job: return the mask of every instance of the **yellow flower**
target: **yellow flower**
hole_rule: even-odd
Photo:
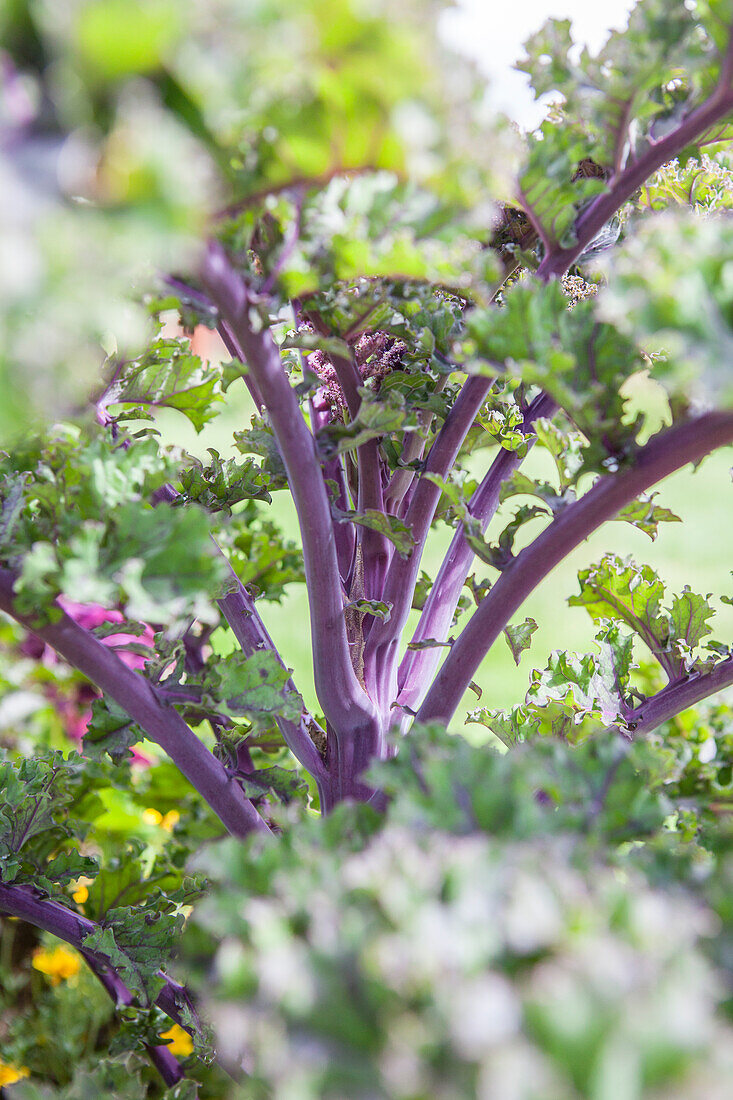
[[[4,1062],[0,1058],[0,1088],[4,1086],[13,1084],[22,1079],[29,1076],[29,1070],[25,1067],[16,1067]]]
[[[161,827],[168,832],[171,832],[180,819],[180,813],[176,810],[171,810],[162,818]]]
[[[52,985],[58,985],[62,980],[66,980],[78,973],[81,966],[81,961],[78,954],[64,946],[60,945],[53,949],[39,948],[34,951],[32,964],[34,968],[48,976]]]
[[[170,1053],[177,1056],[186,1057],[192,1053],[193,1049],[193,1042],[190,1035],[181,1027],[175,1023],[171,1028],[160,1036],[161,1040],[166,1041],[168,1046]]]
[[[176,810],[172,810],[164,815],[158,810],[154,808],[148,808],[143,812],[142,817],[143,821],[147,824],[161,827],[167,832],[171,832],[180,819],[180,813]]]
[[[81,905],[88,900],[89,893],[88,886],[92,884],[93,880],[82,875],[77,881],[76,888],[72,894],[73,899],[76,903]]]

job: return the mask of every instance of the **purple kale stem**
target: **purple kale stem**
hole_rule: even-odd
[[[87,960],[111,973],[116,974],[109,960],[103,953],[90,950],[84,947],[84,939],[100,928],[99,924],[79,914],[57,901],[43,896],[32,886],[25,884],[8,884],[0,881],[0,912],[16,917],[52,934],[79,950]],[[190,1032],[201,1029],[201,1023],[186,988],[159,969],[156,976],[165,983],[156,998],[156,1004],[179,1025]]]
[[[310,611],[315,688],[327,720],[339,743],[338,770],[346,769],[343,781],[350,782],[362,760],[379,754],[382,736],[375,707],[357,679],[350,659],[336,549],[329,503],[313,438],[305,422],[268,327],[258,318],[253,319],[255,306],[242,277],[233,269],[220,245],[211,242],[204,263],[204,281],[239,342],[265,402],[286,470],[298,517],[301,534]]]
[[[237,588],[220,599],[218,603],[243,652],[248,656],[258,652],[269,651],[274,653],[282,667],[286,667],[259,615],[251,598],[244,587],[234,574]],[[298,725],[278,717],[277,724],[288,747],[299,762],[318,780],[326,778],[325,766],[308,732],[309,728],[322,732],[316,720],[304,708]],[[298,691],[291,677],[284,686],[286,691]]]
[[[236,339],[228,326],[224,321],[220,321],[217,330],[229,354],[245,368],[242,373],[242,377],[259,414],[261,414],[264,407],[264,402],[254,379],[248,371],[244,355]]]
[[[397,648],[409,614],[423,550],[441,493],[437,485],[423,477],[419,481],[405,516],[406,525],[411,528],[414,545],[407,559],[394,555],[386,577],[382,598],[393,605],[389,622],[378,621],[372,627],[365,650],[365,678],[370,694],[379,701],[384,713],[388,714],[392,702],[396,697]],[[425,464],[425,471],[445,477],[452,467],[468,432],[473,424],[491,386],[491,379],[479,376],[468,378],[432,446]]]
[[[134,998],[131,992],[119,976],[106,965],[102,964],[87,952],[81,951],[86,963],[98,979],[116,1006],[125,1006],[133,1004]],[[167,1087],[175,1085],[186,1076],[179,1061],[171,1052],[166,1045],[153,1045],[145,1043],[145,1049],[153,1064],[163,1079]]]
[[[361,527],[356,534],[356,540],[362,551],[364,571],[364,593],[367,598],[380,598],[385,574],[391,558],[392,548],[388,539],[377,531]],[[384,511],[382,480],[382,467],[377,440],[369,440],[357,449],[358,481],[358,495],[357,510],[362,511],[369,509]],[[331,352],[329,359],[335,371],[351,420],[356,419],[362,400],[359,389],[363,381],[355,355],[343,356]],[[329,335],[317,315],[303,314],[322,336]],[[337,527],[354,525],[335,524]]]
[[[609,727],[606,732],[619,733],[627,737],[637,737],[652,732],[662,724],[708,697],[733,684],[733,657],[729,657],[716,664],[710,672],[695,672],[667,684],[662,690],[627,712],[622,725],[617,724]]]
[[[160,276],[163,282],[172,289],[176,290],[205,308],[212,309],[211,302],[202,292],[195,289],[186,282],[167,273],[159,272]]]
[[[363,556],[364,580],[364,596],[368,599],[381,599],[385,578],[392,556],[392,545],[385,535],[370,528],[360,527],[357,537]],[[385,512],[382,477],[382,464],[379,454],[379,448],[377,439],[370,439],[358,449],[358,462],[359,484],[357,509],[360,513],[369,510]]]
[[[149,1056],[162,1078],[167,1087],[171,1087],[185,1078],[185,1074],[179,1061],[171,1052],[166,1045],[153,1046],[145,1043],[145,1048]],[[198,1097],[198,1085],[194,1084],[193,1096]]]
[[[415,470],[406,467],[407,463],[420,461],[424,452],[425,438],[420,436],[416,433],[410,433],[403,445],[400,461],[406,465],[398,467],[392,476],[385,491],[385,508],[391,514],[399,516],[404,502],[415,477]],[[423,420],[425,435],[428,435],[429,423],[433,416],[426,419],[421,414],[419,418]]]
[[[356,540],[354,524],[332,521],[332,527],[336,545],[339,574],[345,585],[352,572]],[[324,481],[334,481],[339,488],[334,502],[339,509],[346,510],[351,507],[348,492],[343,456],[337,456],[322,462],[322,470]],[[324,391],[319,391],[315,396],[309,398],[309,415],[311,431],[315,438],[319,431],[331,421],[331,410]]]
[[[336,731],[329,726],[326,747],[326,762],[329,773],[329,781],[319,785],[322,812],[326,814],[337,804],[347,798],[365,802],[370,801],[376,806],[379,795],[359,778],[361,774],[374,759],[377,754],[386,755],[386,748],[381,739],[377,741],[368,737],[346,739],[338,736]]]
[[[415,470],[400,467],[393,474],[385,490],[385,502],[387,511],[395,515],[401,515],[415,478]],[[434,414],[428,410],[422,410],[418,415],[419,432],[405,433],[402,450],[401,461],[405,463],[420,461],[423,456],[431,425],[434,419]],[[434,395],[441,392],[447,383],[448,376],[444,375],[438,380],[433,391]]]
[[[555,248],[548,251],[537,269],[536,276],[544,281],[562,276],[577,259],[606,223],[655,170],[671,160],[713,125],[733,110],[733,93],[728,83],[720,83],[713,93],[697,108],[690,113],[679,126],[663,138],[652,142],[645,152],[626,166],[618,176],[612,179],[608,190],[598,195],[580,215],[573,228],[578,242],[570,248]],[[733,44],[729,46],[723,66],[726,73],[733,62]]]
[[[364,573],[364,596],[371,599],[380,599],[385,575],[391,559],[391,543],[383,534],[368,528],[360,527],[356,535],[357,543],[362,549]],[[382,481],[382,467],[377,439],[365,441],[357,450],[358,480],[358,493],[357,510],[362,512],[368,509],[384,511],[384,503]],[[357,416],[361,403],[361,397],[357,391],[363,380],[353,353],[349,359],[334,354],[331,358],[352,419]]]
[[[450,721],[483,658],[519,607],[545,576],[597,528],[652,485],[690,462],[696,462],[716,448],[733,443],[733,413],[710,412],[664,431],[637,450],[634,464],[616,474],[601,477],[579,501],[566,507],[531,544],[522,551],[503,572],[457,639],[433,683],[417,715],[420,721]]]
[[[60,609],[54,622],[42,624],[18,612],[15,606],[13,573],[0,568],[0,608],[46,642],[70,664],[79,670],[128,713],[149,738],[161,747],[206,801],[232,835],[243,838],[255,830],[268,831],[268,827],[236,781],[228,775],[223,765],[196,736],[179,714],[164,703],[146,678],[128,667],[117,655]]]
[[[371,599],[380,599],[384,580],[392,554],[391,542],[383,535],[373,529],[361,527],[357,533],[357,543],[362,549],[364,572],[364,596]],[[365,441],[357,450],[358,480],[358,493],[357,510],[362,512],[368,509],[384,511],[384,501],[382,481],[382,467],[377,439]],[[336,355],[330,356],[352,420],[357,416],[361,403],[361,395],[357,392],[363,381],[353,353],[349,358]]]
[[[333,527],[340,576],[345,586],[353,572],[356,538],[355,525],[351,523],[342,523],[334,522]],[[339,487],[335,502],[338,509],[345,510],[350,508],[345,471],[342,456],[323,464],[323,479],[335,481]]]
[[[475,556],[460,526],[456,533],[428,596],[412,640],[416,642],[432,639],[446,641],[462,589]],[[408,650],[400,666],[398,676],[398,703],[416,711],[423,700],[443,654],[439,647],[416,650]],[[501,485],[520,466],[522,460],[517,454],[501,449],[468,505],[470,514],[480,521],[483,532],[497,510]],[[525,412],[523,428],[526,433],[536,419],[552,416],[557,407],[553,399],[545,394],[540,394]]]

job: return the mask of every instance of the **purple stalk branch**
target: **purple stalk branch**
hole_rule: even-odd
[[[364,593],[358,593],[368,598],[381,598],[382,587],[391,556],[391,544],[385,536],[369,528],[360,527],[356,535],[356,540],[362,551],[364,571]],[[382,465],[377,439],[371,439],[357,449],[358,493],[357,509],[364,512],[368,509],[384,511],[384,502],[382,482]],[[358,391],[363,382],[354,354],[348,358],[332,354],[329,358],[335,371],[351,417],[356,419],[361,403],[361,396]]]
[[[709,696],[733,684],[733,657],[728,657],[716,665],[711,672],[696,673],[669,684],[663,689],[628,712],[623,725],[610,726],[607,732],[620,733],[628,737],[637,737],[651,732],[663,723]]]
[[[333,528],[336,545],[339,573],[344,585],[345,590],[353,571],[357,538],[356,537],[355,524],[334,522]],[[348,493],[347,482],[343,457],[340,456],[324,464],[323,469],[324,480],[334,480],[339,486],[338,494],[335,499],[336,506],[343,510],[347,510],[351,507]]]
[[[237,341],[226,322],[221,321],[216,328],[229,354],[243,366],[242,377],[259,414],[263,412],[264,402],[254,379],[249,372],[244,355]]]
[[[415,478],[415,471],[401,466],[395,471],[390,480],[385,491],[385,507],[387,512],[393,515],[400,516],[401,507]],[[412,462],[419,462],[422,458],[432,416],[423,420],[424,437],[417,432],[409,434],[403,445],[401,459],[405,465]]]
[[[118,1004],[131,1003],[125,999],[120,1000],[118,994],[124,990],[125,995],[130,996],[127,988],[118,976],[105,954],[84,948],[84,939],[100,927],[97,923],[76,913],[59,902],[39,894],[34,887],[24,884],[8,884],[0,882],[0,911],[20,919],[54,935],[79,950],[90,964],[99,968],[110,977],[105,986]],[[156,1004],[184,1029],[192,1031],[191,1019],[197,1029],[201,1027],[195,1008],[184,986],[177,982],[160,969],[156,975],[165,983],[156,998]]]
[[[172,289],[179,292],[192,301],[197,303],[205,309],[211,309],[211,303],[207,297],[201,292],[196,290],[184,281],[167,273],[159,272],[159,276],[165,284]]]
[[[530,545],[522,551],[503,572],[459,636],[434,681],[417,716],[420,721],[449,721],[486,653],[527,597],[553,568],[597,528],[652,485],[690,462],[696,462],[714,449],[733,442],[733,413],[711,412],[688,421],[659,434],[637,451],[635,465],[616,474],[599,478],[591,490],[577,502],[566,507]]]
[[[339,575],[345,587],[353,570],[356,539],[354,523],[345,524],[333,521],[332,526],[336,546]],[[351,506],[348,491],[347,480],[343,456],[337,456],[322,463],[322,470],[324,481],[334,481],[338,486],[338,493],[335,499],[336,507],[347,511]],[[331,409],[324,391],[318,391],[314,396],[309,398],[309,415],[311,431],[314,438],[322,428],[330,422]]]
[[[86,963],[98,979],[116,1006],[125,1006],[133,1004],[135,998],[120,977],[108,966],[103,965],[88,952],[82,951]],[[171,1087],[183,1079],[186,1075],[179,1061],[171,1052],[167,1045],[153,1045],[145,1044],[145,1049],[153,1064],[160,1074],[167,1087]],[[198,1086],[196,1086],[196,1095],[198,1095]]]
[[[350,659],[330,507],[313,438],[307,426],[269,330],[254,314],[254,304],[244,280],[232,267],[220,245],[210,243],[204,262],[204,281],[214,301],[237,338],[263,398],[282,455],[299,520],[310,609],[315,688],[327,719],[339,736],[338,767],[351,777],[378,749],[377,712],[358,681]]]
[[[576,260],[605,224],[655,170],[671,160],[683,149],[733,110],[733,91],[730,86],[730,73],[733,69],[733,37],[721,68],[721,80],[712,94],[697,108],[688,115],[679,126],[658,141],[652,141],[644,153],[630,162],[611,182],[608,190],[596,197],[580,215],[575,224],[577,243],[570,248],[552,248],[547,251],[535,275],[543,281],[562,276]]]
[[[357,541],[361,548],[364,573],[364,596],[368,599],[380,599],[387,570],[392,559],[392,545],[386,536],[375,530],[360,526],[357,533]],[[369,510],[385,511],[382,477],[382,463],[377,439],[372,439],[365,442],[358,450],[358,511],[363,512]]]
[[[387,713],[396,695],[396,662],[399,640],[409,614],[424,547],[441,493],[440,487],[422,476],[418,483],[405,517],[406,525],[411,528],[414,545],[409,557],[394,556],[386,577],[382,599],[392,604],[390,621],[375,623],[369,636],[365,653],[365,672],[367,687]],[[432,446],[425,464],[425,472],[445,477],[450,470],[491,386],[491,379],[479,376],[468,378]]]
[[[286,667],[258,613],[254,603],[244,587],[237,579],[237,589],[221,598],[218,603],[243,652],[248,656],[267,649],[274,653],[282,667]],[[309,729],[323,732],[313,717],[304,708],[297,725],[280,717],[275,718],[279,729],[288,747],[299,762],[318,780],[326,778],[325,766],[309,734]],[[297,692],[295,685],[291,677],[286,683],[285,691]]]
[[[634,103],[634,95],[620,105],[620,115],[614,142],[613,163],[612,171],[614,176],[618,176],[624,165],[624,153],[628,137],[628,131],[631,114]]]
[[[721,60],[721,66],[719,76],[718,85],[716,90],[718,94],[723,95],[730,90],[733,83],[733,27],[731,27],[728,43],[726,51]]]
[[[59,618],[52,623],[41,624],[16,610],[14,595],[14,575],[6,569],[0,569],[0,608],[47,643],[72,666],[78,669],[127,712],[151,740],[161,747],[207,802],[231,834],[242,838],[255,830],[268,831],[267,826],[235,780],[228,775],[223,765],[195,735],[180,715],[165,703],[145,677],[129,668],[113,651],[59,609]]]
[[[461,526],[457,531],[430,591],[413,637],[412,642],[434,639],[446,641],[462,589],[475,556]],[[408,650],[401,663],[398,675],[398,704],[416,710],[423,700],[443,654],[441,650],[436,647],[418,650]],[[516,453],[501,449],[468,505],[470,514],[478,519],[484,532],[497,509],[501,485],[518,468],[522,461]],[[553,415],[557,407],[553,399],[545,394],[540,394],[527,409],[522,428],[526,433],[535,420]]]
[[[400,516],[409,503],[408,495],[416,476],[414,470],[399,468],[394,473],[385,490],[385,504],[387,512]],[[404,464],[422,460],[434,415],[428,410],[422,410],[418,415],[418,432],[405,433],[401,458]],[[437,380],[432,394],[438,394],[444,389],[448,381],[448,375],[443,375]]]

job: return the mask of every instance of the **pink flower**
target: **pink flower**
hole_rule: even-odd
[[[122,622],[125,618],[119,610],[105,608],[98,604],[84,604],[73,601],[62,595],[58,599],[58,603],[69,616],[86,629],[92,629],[106,622]]]
[[[98,692],[90,686],[79,686],[73,699],[62,698],[54,691],[52,700],[63,717],[67,735],[75,741],[81,741],[86,733],[91,715],[90,700],[98,696]],[[105,623],[124,623],[124,617],[120,610],[105,608],[98,604],[81,604],[61,596],[58,601],[63,610],[81,626],[89,631]],[[140,654],[117,648],[134,642],[153,649],[154,630],[146,623],[143,635],[133,635],[122,631],[118,634],[113,634],[101,639],[102,644],[116,650],[120,659],[131,669],[143,669],[146,658]],[[47,646],[38,655],[45,663],[52,664],[58,660],[56,654]],[[152,758],[133,748],[133,763],[148,766]]]
[[[68,615],[85,628],[90,630],[105,623],[124,623],[124,617],[119,610],[105,608],[98,604],[85,605],[70,600],[60,595],[58,602]],[[114,649],[135,642],[152,649],[154,640],[154,630],[146,623],[144,632],[141,636],[124,633],[114,634],[101,639],[102,644]],[[144,666],[146,657],[123,649],[117,655],[130,668],[139,669]]]

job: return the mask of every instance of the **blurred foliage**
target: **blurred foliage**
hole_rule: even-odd
[[[676,720],[645,744],[591,740],[576,748],[550,736],[503,755],[427,727],[401,746],[396,759],[372,770],[391,803],[384,819],[366,807],[343,806],[321,824],[290,812],[277,843],[257,840],[246,850],[227,840],[196,859],[216,885],[193,915],[183,946],[194,959],[208,946],[215,959],[207,973],[208,1011],[222,1027],[222,1056],[231,1068],[243,1061],[251,1075],[252,1095],[344,1096],[701,1097],[725,1096],[731,1025],[715,1015],[726,994],[712,968],[710,937],[725,922],[712,950],[717,962],[733,932],[729,907],[717,891],[731,859],[731,832],[720,806],[730,805],[733,728],[730,706],[705,708],[694,723]],[[707,911],[700,903],[700,892],[713,903]],[[695,883],[696,901],[684,888]],[[725,963],[728,992],[733,973]]]
[[[0,440],[16,436],[19,416],[56,414],[80,406],[95,383],[100,346],[124,357],[137,355],[146,337],[144,312],[135,304],[157,271],[190,267],[197,237],[213,215],[226,208],[241,210],[245,222],[269,192],[277,210],[277,191],[298,181],[323,181],[345,170],[387,169],[432,182],[447,193],[480,195],[491,178],[511,178],[511,138],[506,125],[496,130],[507,156],[503,161],[474,156],[480,85],[460,77],[436,49],[432,31],[441,4],[335,2],[331,0],[263,0],[247,5],[237,0],[125,3],[116,0],[76,0],[66,5],[9,0],[0,14],[3,149],[2,180],[8,194],[2,210],[0,306],[0,377],[5,395],[0,423]],[[415,268],[408,220],[391,246],[382,242],[365,272]],[[462,172],[443,174],[447,156]],[[289,285],[298,292],[295,255]],[[364,258],[361,247],[352,255],[351,266]]]

